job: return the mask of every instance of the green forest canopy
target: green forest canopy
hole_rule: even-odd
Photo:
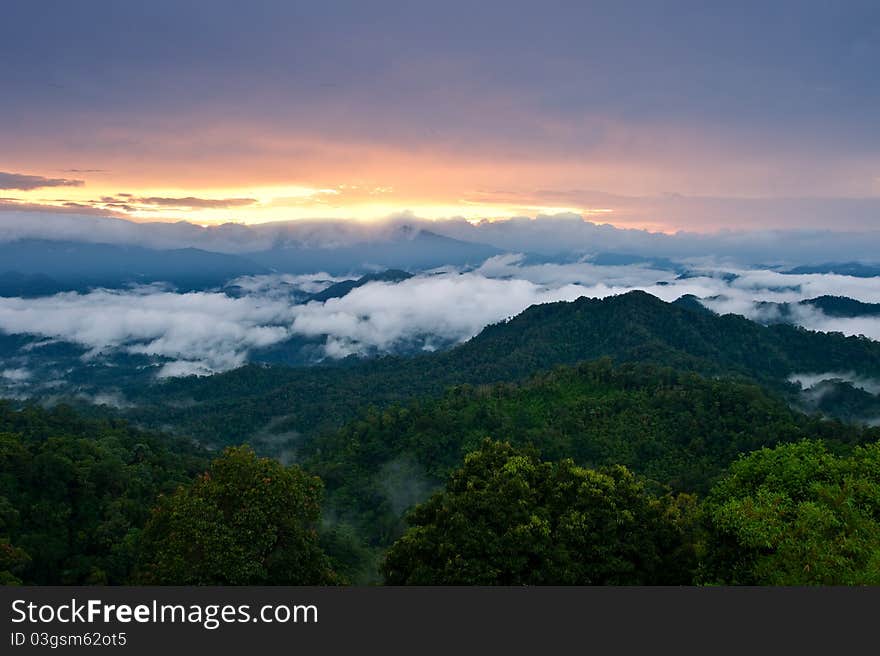
[[[877,568],[870,477],[876,464],[867,445],[880,440],[880,430],[804,415],[790,408],[786,378],[791,371],[825,371],[856,366],[865,374],[880,372],[880,345],[870,340],[810,332],[789,326],[765,327],[734,316],[716,317],[635,292],[617,297],[536,306],[449,352],[408,359],[390,358],[307,369],[250,367],[204,380],[180,380],[142,390],[132,418],[145,424],[174,426],[180,437],[136,429],[119,419],[87,419],[62,406],[50,410],[0,403],[0,576],[5,583],[120,583],[134,580],[206,582],[375,581],[383,553],[405,533],[407,511],[440,490],[486,438],[501,440],[560,471],[607,473],[622,465],[640,492],[657,501],[680,494],[701,496],[699,534],[691,540],[700,559],[696,580],[708,582],[868,582]],[[817,547],[827,538],[854,548],[828,548],[832,561],[799,576],[784,564],[797,563],[796,542],[782,539],[791,526],[816,537],[801,544]],[[203,479],[211,455],[184,434],[212,447],[252,441],[263,453],[285,451],[303,470],[259,459],[251,452],[229,451],[211,466],[243,477]],[[294,515],[277,515],[268,505],[253,516],[221,500],[251,498],[265,468],[272,468],[273,498],[287,498]],[[226,557],[202,569],[168,559],[176,535],[189,535],[190,561],[222,544]],[[808,494],[773,485],[778,471],[803,467],[825,482]],[[764,473],[751,488],[729,482],[750,468]],[[269,526],[281,542],[252,540],[257,524]],[[768,520],[760,526],[729,519],[748,517],[758,507]],[[289,565],[287,543],[310,555],[297,565]],[[767,498],[795,511],[776,517]],[[749,541],[765,529],[779,541]],[[324,509],[318,512],[320,482],[328,491]],[[186,524],[191,518],[215,517],[202,527]],[[823,455],[798,446],[807,438]]]
[[[763,326],[737,315],[719,316],[661,300],[643,292],[635,291],[602,299],[581,298],[575,301],[534,305],[509,321],[486,327],[477,337],[451,350],[409,358],[389,357],[364,360],[353,358],[334,366],[286,368],[252,365],[211,377],[178,379],[146,387],[139,385],[123,391],[138,406],[127,413],[132,420],[152,426],[167,426],[216,447],[252,440],[267,454],[297,449],[323,430],[338,428],[368,405],[384,406],[442,394],[449,386],[518,382],[560,364],[565,366],[609,356],[616,363],[647,363],[714,376],[748,379],[792,401],[797,389],[786,381],[791,373],[851,371],[867,376],[880,376],[880,343],[865,338],[815,332],[788,325]],[[824,409],[834,415],[834,406]]]

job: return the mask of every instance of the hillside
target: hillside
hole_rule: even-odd
[[[770,321],[787,322],[794,323],[795,319],[793,315],[798,308],[815,308],[829,317],[840,318],[848,318],[880,316],[880,303],[867,303],[846,297],[825,295],[814,298],[804,300],[797,303],[786,303],[762,302],[757,304],[758,309],[767,314]]]
[[[880,376],[880,344],[867,339],[812,332],[787,325],[764,326],[735,315],[718,316],[666,303],[641,291],[618,296],[532,306],[512,320],[488,327],[469,342],[445,352],[406,358],[383,358],[366,361],[351,359],[336,367],[295,368],[250,366],[208,378],[179,379],[145,388],[139,386],[125,392],[139,406],[129,416],[148,425],[173,427],[214,445],[251,439],[272,453],[294,450],[322,429],[333,428],[350,419],[361,405],[373,404],[380,406],[421,396],[439,395],[448,385],[517,381],[555,366],[608,357],[617,362],[640,362],[667,366],[708,375],[725,375],[758,381],[774,391],[795,393],[787,378],[791,373],[854,370],[864,376]]]
[[[326,481],[330,508],[358,526],[374,544],[384,544],[400,527],[401,512],[436,488],[470,451],[476,450],[486,437],[536,449],[542,459],[569,458],[589,468],[621,463],[635,472],[673,490],[704,493],[739,454],[807,438],[823,438],[838,447],[880,439],[880,428],[866,429],[802,415],[753,384],[711,379],[648,365],[613,366],[608,359],[540,374],[520,385],[462,386],[452,388],[441,398],[368,411],[339,431],[325,433],[310,443],[304,455],[308,468]]]
[[[868,264],[861,262],[830,262],[814,265],[804,265],[791,268],[782,273],[799,275],[808,274],[825,274],[829,273],[833,274],[867,278],[875,277],[880,275],[880,266],[873,264]]]
[[[126,581],[136,558],[134,541],[159,494],[168,493],[200,471],[207,462],[206,454],[186,440],[139,431],[120,421],[98,421],[82,418],[64,406],[48,410],[30,406],[18,411],[0,401],[0,584],[21,581],[32,584],[119,584]]]
[[[342,298],[354,289],[361,287],[371,282],[390,282],[394,283],[409,279],[412,275],[404,271],[391,269],[377,273],[367,274],[357,279],[345,280],[331,285],[322,291],[311,294],[308,298],[308,301],[324,302],[333,298]]]
[[[193,248],[158,250],[138,246],[30,239],[0,243],[0,259],[4,273],[0,290],[5,295],[36,296],[71,290],[84,291],[91,287],[122,287],[127,285],[160,282],[168,283],[183,291],[214,287],[239,276],[269,273],[269,269],[241,256],[218,253]]]

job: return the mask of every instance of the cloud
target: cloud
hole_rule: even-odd
[[[258,201],[252,198],[232,198],[210,199],[194,197],[190,196],[186,197],[137,197],[123,196],[124,202],[130,204],[137,204],[150,205],[164,207],[172,207],[190,209],[206,209],[240,207],[256,204]]]
[[[880,340],[880,316],[835,317],[826,315],[822,310],[811,305],[798,305],[801,301],[825,295],[847,297],[867,303],[880,303],[880,278],[863,278],[833,274],[816,274],[794,275],[765,270],[742,270],[736,269],[737,278],[722,285],[709,283],[699,296],[706,307],[719,314],[734,313],[762,323],[779,322],[781,318],[775,306],[768,306],[764,303],[789,303],[785,320],[808,329],[823,332],[839,332],[849,336],[862,335],[874,340]]]
[[[434,3],[398,11],[389,5],[375,9],[376,20],[363,19],[361,4],[277,3],[256,15],[231,2],[213,2],[209,24],[195,5],[159,1],[106,12],[100,3],[61,3],[52,30],[38,19],[41,3],[17,3],[4,18],[3,60],[8,71],[27,71],[29,75],[8,75],[0,114],[18,153],[96,163],[113,162],[114,169],[160,171],[173,180],[176,172],[230,178],[257,162],[267,169],[314,172],[324,157],[287,145],[295,138],[345,149],[350,168],[369,174],[384,165],[383,157],[351,157],[352,145],[379,142],[441,161],[430,171],[413,171],[433,178],[480,158],[486,182],[503,186],[543,174],[536,186],[562,189],[599,177],[625,189],[678,189],[746,195],[765,189],[821,194],[877,187],[876,2],[852,2],[842,11],[837,3],[735,3],[673,12],[665,3],[640,3],[637,11],[621,11],[617,2],[572,3],[549,12],[537,3],[484,3],[461,21],[463,3]],[[279,84],[279,61],[301,64]],[[463,152],[458,161],[440,160],[443,149]],[[260,134],[251,142],[241,138],[245,126]],[[173,10],[174,24],[154,19]],[[332,42],[340,46],[327,54],[323,45]],[[798,22],[789,21],[792,6],[797,9]]]
[[[465,200],[474,203],[504,204],[509,207],[555,207],[584,208],[585,218],[610,221],[621,227],[634,226],[706,232],[726,228],[761,231],[770,227],[780,230],[810,229],[815,231],[832,225],[835,230],[853,230],[864,231],[872,227],[880,209],[880,198],[875,194],[859,197],[778,197],[775,193],[749,198],[668,193],[635,196],[580,189],[564,190],[539,190],[530,191],[496,191],[471,193]]]
[[[719,314],[734,313],[764,323],[780,321],[776,307],[767,307],[766,303],[789,303],[789,315],[786,320],[811,330],[826,332],[840,332],[846,335],[862,335],[880,341],[880,317],[872,316],[842,318],[829,316],[812,305],[797,305],[801,301],[825,295],[847,297],[867,303],[880,303],[880,278],[863,278],[834,274],[787,274],[765,269],[747,269],[737,266],[710,265],[698,268],[687,277],[679,277],[675,271],[655,269],[648,265],[598,266],[587,262],[527,265],[521,255],[505,255],[489,259],[475,272],[494,277],[516,277],[551,286],[575,284],[581,287],[584,295],[600,298],[636,289],[648,292],[668,302],[686,295],[697,296],[707,308]]]
[[[84,181],[75,179],[53,178],[48,178],[41,176],[4,172],[0,172],[0,189],[9,190],[20,190],[25,191],[48,187],[61,187],[80,186],[84,185]]]
[[[322,291],[331,285],[347,278],[336,277],[324,272],[319,273],[299,275],[287,274],[278,274],[243,276],[230,282],[224,290],[228,293],[242,293],[279,298],[289,298],[298,294],[312,294]]]
[[[178,294],[151,287],[128,291],[97,290],[86,294],[64,293],[37,299],[0,298],[0,330],[12,334],[24,334],[76,343],[89,349],[89,358],[116,351],[153,356],[168,360],[159,373],[160,377],[210,373],[242,366],[251,351],[278,344],[294,336],[326,336],[325,353],[333,359],[356,353],[391,352],[402,343],[421,337],[429,350],[432,345],[463,341],[479,332],[485,325],[513,316],[532,304],[561,300],[572,300],[586,292],[576,284],[549,288],[524,280],[499,280],[472,273],[418,277],[398,284],[374,282],[356,289],[343,298],[301,305],[256,286],[252,294],[236,298],[220,293],[196,293]]]
[[[10,368],[8,369],[0,370],[0,379],[15,383],[25,382],[31,378],[31,372],[24,368]]]
[[[158,378],[166,378],[196,376],[207,376],[222,370],[226,367],[215,368],[203,362],[188,360],[177,360],[163,365],[157,375]]]
[[[386,352],[393,351],[396,345],[418,336],[431,336],[443,342],[460,342],[474,336],[486,325],[514,316],[531,305],[561,300],[573,300],[589,291],[578,285],[543,286],[523,279],[493,279],[474,273],[414,277],[398,283],[374,282],[355,289],[342,298],[331,299],[324,303],[312,302],[296,308],[292,329],[295,333],[310,336],[328,335],[325,348],[329,357],[343,357],[370,349]]]
[[[708,256],[730,258],[743,264],[790,263],[817,263],[832,260],[844,261],[861,260],[871,262],[880,260],[880,230],[838,231],[827,229],[805,229],[769,230],[761,228],[749,230],[718,230],[711,232],[678,232],[671,234],[640,229],[620,228],[587,220],[579,214],[557,214],[552,216],[518,217],[473,223],[462,220],[439,220],[429,225],[430,230],[453,238],[484,243],[509,251],[545,254],[619,252],[651,257],[696,258]],[[870,216],[876,216],[880,209],[880,201],[873,201]],[[711,217],[714,213],[703,209],[702,216]],[[836,225],[830,217],[825,225]],[[607,220],[615,220],[614,215],[609,215]]]
[[[837,380],[841,380],[850,384],[856,388],[875,395],[880,395],[880,380],[864,377],[852,372],[827,372],[823,373],[794,373],[789,376],[788,380],[801,386],[802,390],[809,390],[815,388],[824,382]]]
[[[134,407],[134,404],[129,401],[117,390],[109,390],[91,394],[81,392],[76,395],[76,398],[99,406],[103,405],[117,409],[126,409]]]
[[[574,283],[585,285],[617,285],[624,286],[651,285],[659,281],[670,281],[675,279],[676,272],[654,268],[648,264],[640,264],[621,266],[600,266],[583,259],[567,263],[558,263],[552,262],[529,264],[525,255],[521,253],[510,253],[489,258],[474,272],[492,278],[520,278],[538,284],[551,284],[556,285]]]
[[[322,248],[343,247],[365,242],[386,239],[401,224],[414,222],[410,216],[375,222],[365,221],[298,220],[249,226],[238,223],[203,226],[184,221],[170,222],[136,222],[108,215],[111,210],[95,208],[81,211],[43,206],[22,207],[10,202],[5,207],[0,202],[0,241],[12,241],[24,239],[40,239],[143,246],[158,249],[195,248],[224,253],[249,253],[289,245]]]
[[[745,265],[786,265],[858,260],[868,262],[880,262],[880,231],[838,232],[827,230],[725,231],[704,234],[681,232],[673,234],[621,228],[590,222],[575,214],[513,218],[473,224],[463,219],[426,220],[409,213],[395,214],[380,220],[327,219],[286,221],[254,225],[233,223],[205,226],[184,222],[132,222],[111,214],[139,202],[134,196],[120,194],[97,201],[102,206],[61,208],[35,205],[22,206],[12,201],[0,201],[0,241],[34,238],[137,245],[161,249],[191,247],[218,252],[242,254],[286,246],[321,248],[347,247],[366,242],[380,242],[394,237],[404,225],[468,242],[483,243],[511,252],[538,254],[553,257],[561,254],[578,256],[607,252],[691,260],[710,257],[715,261],[729,261]],[[252,199],[201,199],[188,197],[162,199],[169,202],[246,203]],[[137,205],[146,211],[159,205]]]
[[[157,286],[121,291],[96,290],[86,294],[68,293],[36,299],[0,298],[0,328],[1,332],[30,334],[46,340],[63,340],[84,346],[90,358],[120,352],[159,358],[159,376],[203,375],[242,366],[258,351],[298,337],[319,341],[327,358],[441,348],[472,338],[487,325],[514,316],[531,305],[588,296],[598,298],[640,289],[669,302],[689,293],[702,299],[707,308],[720,313],[735,312],[762,322],[774,320],[762,302],[791,303],[790,320],[809,329],[880,338],[880,317],[833,318],[810,305],[798,306],[798,301],[824,294],[847,296],[866,302],[880,302],[880,278],[857,278],[832,274],[792,274],[704,264],[705,270],[681,276],[675,271],[640,264],[603,267],[589,261],[536,263],[520,254],[492,257],[473,271],[447,270],[424,273],[400,282],[372,281],[339,298],[303,303],[307,293],[318,291],[338,279],[325,274],[249,276],[234,281],[224,292],[175,293]]]
[[[139,197],[126,193],[119,193],[112,196],[103,196],[98,199],[83,200],[75,202],[70,201],[62,203],[65,208],[79,208],[88,213],[92,213],[96,210],[100,213],[113,213],[118,216],[124,216],[133,212],[157,212],[164,209],[187,211],[198,209],[224,209],[251,206],[258,203],[257,199],[249,198],[222,198],[214,199],[189,196],[183,197]],[[41,205],[41,209],[46,210],[54,207],[49,205]]]
[[[290,337],[291,305],[257,297],[233,298],[217,293],[180,294],[158,291],[153,287],[123,292],[100,290],[86,294],[68,293],[38,299],[0,298],[0,330],[9,333],[23,333],[72,342],[88,348],[90,356],[116,351],[153,356],[173,360],[159,375],[180,375],[184,373],[207,373],[229,369],[244,364],[249,350],[275,344]]]
[[[808,329],[823,332],[839,332],[849,336],[860,335],[876,341],[880,341],[880,320],[876,316],[870,317],[853,317],[849,318],[829,317],[819,310],[814,308],[799,306],[793,309],[793,322]]]
[[[1,198],[0,203],[0,234],[3,234],[3,222],[7,220],[11,222],[17,217],[75,216],[82,229],[87,229],[81,220],[95,216],[106,217],[121,217],[120,212],[107,208],[100,208],[90,205],[72,201],[58,201],[64,203],[60,206],[46,203],[33,203],[14,198]],[[58,239],[48,226],[41,228],[34,226],[23,226],[20,232],[25,236],[21,238],[33,238],[33,234],[43,232],[46,239]],[[77,240],[92,243],[94,238],[81,235]]]

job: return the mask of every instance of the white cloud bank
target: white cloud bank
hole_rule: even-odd
[[[36,299],[0,298],[0,331],[11,334],[29,334],[76,343],[89,349],[89,356],[116,351],[170,358],[159,376],[201,375],[242,366],[252,350],[278,344],[294,336],[327,336],[325,348],[327,356],[337,358],[370,349],[390,353],[395,345],[416,335],[433,336],[444,342],[465,340],[488,324],[515,315],[530,305],[557,300],[571,300],[585,293],[586,289],[573,285],[549,288],[523,280],[497,280],[474,274],[448,274],[415,278],[397,284],[375,282],[356,289],[342,298],[299,305],[254,285],[255,292],[237,299],[220,293],[199,292],[179,294],[150,287],[129,291],[96,290],[86,294],[66,293]]]
[[[13,383],[17,383],[27,381],[31,376],[30,372],[25,368],[8,368],[0,371],[0,379],[2,379]]]
[[[292,328],[295,333],[311,336],[328,335],[326,350],[330,357],[341,357],[360,352],[365,345],[385,352],[393,350],[394,345],[418,335],[434,336],[443,341],[462,341],[475,335],[486,325],[511,317],[533,304],[575,299],[588,293],[587,288],[573,284],[546,286],[522,279],[492,279],[476,273],[419,276],[397,283],[374,282],[355,289],[345,296],[322,303],[314,302],[295,308],[296,316]]]
[[[250,350],[282,341],[290,336],[291,308],[286,303],[255,297],[233,298],[217,293],[196,293],[180,294],[147,288],[123,292],[99,290],[87,294],[65,293],[39,299],[0,298],[0,330],[9,333],[23,333],[72,342],[87,347],[92,355],[115,350],[166,357],[176,361],[163,369],[163,375],[182,375],[186,373],[205,373],[233,368],[243,364]]]
[[[326,302],[295,303],[283,289],[318,290],[333,280],[325,274],[308,277],[250,277],[237,282],[242,293],[237,297],[214,292],[176,293],[154,287],[122,291],[97,290],[86,294],[66,293],[37,299],[0,298],[0,332],[32,334],[44,339],[69,341],[86,347],[90,356],[118,351],[167,358],[159,376],[201,375],[242,366],[254,350],[279,344],[293,337],[324,338],[325,355],[334,359],[352,354],[393,352],[402,344],[421,339],[427,346],[465,341],[487,325],[514,316],[530,305],[587,296],[600,298],[638,288],[669,302],[689,293],[704,299],[705,304],[716,312],[734,312],[766,321],[760,301],[793,303],[823,294],[844,295],[866,302],[880,302],[880,278],[857,278],[829,274],[787,275],[772,271],[716,268],[696,277],[678,279],[675,273],[644,265],[599,266],[586,262],[527,265],[521,256],[493,257],[473,272],[446,271],[421,275],[399,282],[372,282]],[[810,329],[858,334],[880,340],[880,317],[833,318],[810,306],[793,306],[793,320]]]

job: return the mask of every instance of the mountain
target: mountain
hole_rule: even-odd
[[[876,303],[868,303],[862,302],[846,297],[825,295],[812,299],[801,301],[800,305],[808,305],[816,308],[822,311],[825,315],[838,318],[850,318],[862,316],[880,316],[880,304]]]
[[[847,297],[826,295],[801,301],[797,304],[764,302],[758,304],[760,308],[777,313],[781,321],[790,319],[795,307],[811,307],[819,310],[827,316],[837,318],[851,318],[867,316],[880,316],[880,304],[863,302]]]
[[[671,302],[673,305],[695,312],[702,313],[715,314],[708,308],[702,304],[699,297],[692,294],[686,294]]]
[[[62,284],[46,275],[41,273],[27,274],[14,271],[7,271],[0,274],[0,297],[12,297],[31,298],[55,294],[61,292],[74,290],[75,286]]]
[[[396,283],[411,278],[413,275],[405,271],[391,269],[382,272],[367,274],[355,280],[347,280],[336,283],[319,292],[311,294],[308,299],[310,301],[324,302],[332,298],[341,298],[348,294],[352,290],[363,286],[370,282],[387,282]]]
[[[333,247],[287,246],[247,254],[249,259],[263,266],[282,273],[302,274],[321,271],[336,275],[345,275],[382,269],[425,270],[442,266],[455,266],[478,265],[486,259],[504,252],[491,246],[458,240],[436,234],[426,230],[417,230],[404,225],[386,240]]]
[[[868,278],[880,276],[880,265],[857,262],[834,263],[832,262],[815,265],[808,265],[800,266],[781,272],[787,274],[834,274]]]
[[[34,282],[42,280],[46,293],[70,289],[83,290],[93,287],[117,288],[128,285],[167,282],[183,291],[216,287],[233,278],[241,276],[270,273],[269,269],[241,256],[217,253],[191,248],[168,250],[157,250],[134,246],[64,241],[23,240],[0,243],[0,259],[3,269],[27,282],[33,296]]]
[[[763,381],[779,381],[795,371],[832,371],[842,367],[873,376],[880,374],[880,344],[867,339],[814,332],[788,325],[763,326],[737,315],[720,316],[693,311],[661,300],[644,292],[635,291],[603,299],[581,298],[570,303],[562,302],[532,306],[509,322],[488,326],[479,336],[445,356],[464,361],[482,360],[498,380],[505,374],[514,379],[556,364],[565,364],[607,356],[622,362],[650,362],[711,375],[737,375]]]
[[[739,454],[809,439],[821,439],[834,454],[860,453],[856,445],[880,440],[880,430],[802,414],[790,406],[810,393],[815,408],[829,414],[859,414],[872,409],[852,384],[840,379],[829,392],[815,385],[805,392],[787,381],[793,372],[852,371],[851,379],[880,378],[880,344],[863,338],[811,332],[785,324],[765,326],[736,315],[717,316],[689,300],[669,304],[643,292],[533,306],[511,320],[489,326],[469,342],[444,352],[409,358],[349,359],[331,367],[248,366],[225,374],[150,385],[114,378],[114,365],[76,373],[80,380],[117,381],[122,402],[115,411],[80,403],[88,417],[75,418],[65,406],[49,411],[0,403],[0,426],[13,476],[0,477],[13,528],[0,538],[7,555],[7,581],[110,583],[125,581],[137,561],[139,532],[159,494],[170,492],[201,469],[207,451],[248,441],[258,451],[302,466],[325,482],[328,523],[321,529],[321,542],[333,562],[342,562],[353,581],[375,582],[375,561],[402,532],[406,510],[427,498],[484,438],[502,439],[546,458],[569,459],[586,468],[627,465],[656,493],[680,492],[683,513],[714,485]],[[174,431],[180,439],[146,433],[117,420],[122,415],[138,426]],[[58,359],[65,344],[51,343],[39,346]],[[14,347],[27,337],[0,335]],[[131,372],[143,366],[131,361],[118,369]],[[40,511],[60,507],[61,514]]]
[[[334,275],[369,274],[386,269],[419,271],[442,266],[474,266],[502,252],[494,247],[449,238],[424,230],[403,226],[381,240],[338,246],[317,246],[288,243],[268,250],[241,254],[220,253],[194,248],[169,249],[161,250],[132,245],[27,239],[0,243],[0,295],[33,297],[53,294],[62,291],[85,291],[94,287],[117,288],[138,284],[165,282],[182,291],[213,289],[241,276],[280,273],[298,274],[324,272]],[[326,291],[325,298],[339,297],[357,281]]]
[[[847,297],[825,295],[818,297],[804,300],[797,303],[782,303],[763,301],[755,303],[755,307],[759,312],[756,318],[763,323],[798,323],[797,310],[805,308],[813,308],[819,310],[828,317],[839,318],[850,318],[880,316],[880,304],[863,302]],[[689,295],[674,302],[680,305],[697,309],[695,304],[702,305],[696,297]],[[703,306],[706,311],[712,311]]]
[[[786,380],[792,373],[848,370],[867,377],[880,377],[880,343],[864,338],[812,332],[785,324],[764,326],[736,315],[717,316],[668,303],[638,291],[602,299],[588,299],[532,306],[509,321],[489,326],[470,341],[448,351],[408,358],[388,357],[365,361],[351,359],[335,367],[291,368],[252,365],[203,379],[178,379],[151,386],[137,386],[127,392],[138,406],[128,414],[143,424],[175,426],[207,443],[228,444],[260,434],[267,428],[293,437],[284,444],[266,438],[273,448],[298,450],[311,436],[349,420],[358,407],[371,404],[383,406],[421,396],[438,395],[450,385],[516,382],[551,367],[608,357],[616,361],[650,363],[710,375],[753,380],[776,392],[794,395],[798,390]]]

